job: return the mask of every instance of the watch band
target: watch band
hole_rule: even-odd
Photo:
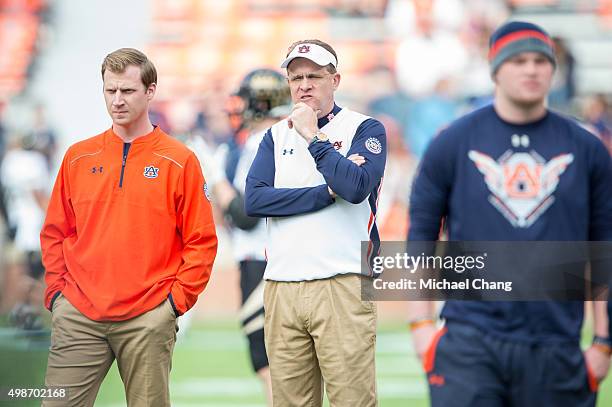
[[[435,320],[431,317],[420,317],[422,318],[417,318],[408,322],[408,326],[411,331],[412,331],[426,325],[435,325]]]
[[[328,137],[320,130],[318,130],[315,134],[309,145],[313,145],[315,143],[319,142],[323,142],[328,141]]]
[[[604,353],[611,357],[612,353],[612,342],[611,338],[598,336],[597,335],[593,337],[593,340],[592,345],[596,348],[600,350]]]
[[[612,339],[605,337],[595,335],[593,338],[593,343],[598,343],[612,347]]]

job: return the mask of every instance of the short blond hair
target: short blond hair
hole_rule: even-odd
[[[146,88],[149,88],[150,84],[157,83],[157,73],[155,67],[145,54],[138,50],[133,48],[121,48],[105,56],[101,69],[102,78],[104,79],[104,75],[107,69],[108,70],[114,73],[123,73],[130,64],[138,67],[141,69],[141,81]]]

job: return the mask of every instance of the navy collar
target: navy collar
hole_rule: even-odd
[[[323,127],[331,121],[342,109],[342,108],[338,106],[334,103],[334,105],[332,111],[318,120],[318,127],[319,129]]]

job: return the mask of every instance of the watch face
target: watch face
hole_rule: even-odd
[[[319,132],[317,135],[317,138],[322,141],[326,141],[328,140],[328,136],[324,133],[323,132]]]

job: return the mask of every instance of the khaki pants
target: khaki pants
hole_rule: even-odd
[[[61,401],[43,401],[43,407],[59,406],[93,406],[98,390],[115,357],[125,388],[128,407],[170,406],[170,401],[168,384],[172,353],[176,339],[177,325],[176,317],[169,301],[165,301],[155,308],[139,316],[126,321],[114,322],[97,322],[89,319],[83,315],[61,294],[53,303],[51,344],[45,381],[46,386],[67,387],[69,400]]]
[[[377,406],[375,372],[376,310],[374,302],[361,300],[361,279],[366,277],[350,273],[323,280],[296,282],[282,282],[266,281],[264,296],[265,310],[265,337],[272,379],[273,401],[275,407],[321,406],[323,397],[323,383],[332,407],[368,407]]]

